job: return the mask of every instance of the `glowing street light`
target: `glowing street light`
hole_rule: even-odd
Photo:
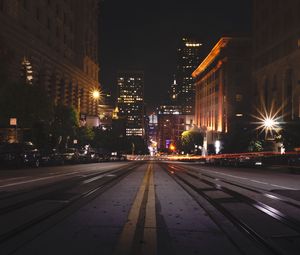
[[[172,143],[170,146],[170,150],[174,152],[176,148],[175,147]]]
[[[101,92],[98,88],[94,88],[90,90],[90,95],[91,99],[95,102],[96,112],[96,116],[100,117],[98,115],[99,108],[98,110],[99,106],[99,101],[103,101],[101,99],[102,94],[101,96]]]
[[[266,118],[264,121],[264,125],[266,129],[274,129],[275,125],[277,125],[277,123],[274,119],[270,118]]]
[[[99,100],[100,98],[100,91],[96,89],[92,91],[91,94],[93,99],[95,100]]]
[[[265,136],[267,139],[267,137],[270,132],[271,137],[273,137],[273,132],[278,132],[279,129],[280,131],[280,119],[283,117],[278,116],[279,110],[273,113],[272,109],[270,113],[268,113],[265,109],[264,113],[260,111],[258,111],[260,116],[253,116],[260,122],[256,122],[254,123],[259,125],[258,126],[256,129],[256,130],[260,129],[262,131],[259,133],[265,132]]]

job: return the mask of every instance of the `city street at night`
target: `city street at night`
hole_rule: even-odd
[[[300,0],[217,0],[213,1],[185,0],[146,1],[142,0],[0,0],[0,255],[243,255],[300,255]]]
[[[299,254],[300,228],[300,175],[292,173],[286,168],[227,168],[208,166],[198,162],[156,161],[137,160],[122,162],[74,165],[51,167],[44,167],[37,169],[9,169],[0,171],[0,223],[1,227],[0,240],[0,254],[162,254]]]

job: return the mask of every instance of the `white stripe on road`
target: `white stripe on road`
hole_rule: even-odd
[[[54,176],[44,177],[31,180],[24,181],[13,183],[2,185],[0,187],[1,188],[9,187],[14,186],[30,183],[41,181],[45,180],[54,179],[58,177],[68,176],[71,175],[76,174],[82,172],[80,171],[76,172],[75,172],[64,174],[62,174]]]
[[[274,184],[269,184],[272,186],[281,188],[291,190],[299,190],[297,189],[296,189],[288,187],[278,185]]]
[[[221,172],[213,171],[208,171],[204,169],[201,168],[200,170],[204,171],[208,173],[213,173],[226,176],[229,177],[233,177],[233,178],[245,180],[250,181],[256,183],[267,185],[280,188],[290,190],[299,190],[294,188],[278,185],[269,183],[251,179],[243,177],[235,176],[236,175],[226,174]],[[213,177],[216,178],[218,177]]]
[[[249,179],[250,181],[261,184],[269,185],[269,183],[259,181],[251,179]]]

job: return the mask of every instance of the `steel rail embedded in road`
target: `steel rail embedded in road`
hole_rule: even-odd
[[[215,183],[209,181],[194,175],[195,174],[187,173],[186,174],[203,182],[207,184],[215,187],[216,189],[221,190],[234,197],[239,199],[240,201],[252,206],[253,207],[281,222],[287,225],[291,228],[295,230],[300,233],[300,222],[297,220],[293,218],[266,204],[254,199],[250,198],[235,191]],[[264,194],[259,191],[254,192],[259,193],[263,195]],[[247,190],[251,190],[249,189],[247,188]]]
[[[227,189],[218,184],[213,183],[188,173],[188,169],[182,167],[172,168],[164,164],[162,166],[175,181],[188,192],[193,196],[188,190],[187,187],[193,190],[202,197],[204,198],[227,218],[239,229],[245,234],[252,240],[253,240],[262,247],[264,247],[265,251],[271,254],[284,254],[281,249],[268,240],[268,238],[259,233],[259,232],[241,219],[233,214],[229,209],[222,205],[222,200],[214,199],[207,195],[206,193],[208,190],[202,190],[182,176],[181,175],[187,176],[192,178],[197,181],[208,185],[211,187],[210,191],[221,191],[226,192],[232,197],[231,201],[236,200],[240,203],[247,204],[263,213],[268,216],[271,216],[285,226],[290,227],[294,232],[296,231],[299,235],[299,229],[292,227],[292,223],[290,218],[278,212],[275,214],[273,210],[272,214],[269,207],[268,210],[259,203],[255,203],[242,195]],[[258,205],[260,206],[253,206]]]
[[[51,194],[55,194],[66,191],[71,188],[79,185],[86,184],[95,180],[99,177],[105,176],[105,175],[113,173],[117,171],[125,170],[129,167],[127,166],[117,169],[113,169],[104,171],[100,173],[95,173],[87,174],[84,176],[72,176],[71,179],[65,180],[61,180],[58,182],[50,183],[45,186],[40,186],[27,190],[23,191],[23,190],[4,197],[4,198],[0,197],[1,206],[0,207],[0,216],[2,215],[24,207],[51,196]],[[77,171],[74,175],[79,173]]]
[[[29,221],[5,233],[0,235],[0,250],[4,247],[9,250],[9,253],[15,251],[22,245],[27,241],[23,240],[19,246],[13,243],[12,239],[20,235],[28,230],[32,229],[41,223],[56,217],[58,221],[60,220],[59,213],[63,214],[62,218],[67,216],[64,215],[64,211],[68,210],[68,216],[72,213],[80,207],[116,184],[128,175],[140,165],[135,164],[133,165],[129,165],[126,169],[122,168],[121,170],[119,169],[115,176],[112,175],[111,177],[103,182],[103,178],[95,180],[96,181],[102,180],[102,183],[96,185],[96,187],[93,187],[72,198],[65,203],[61,203],[59,207],[48,211],[40,216],[36,217]],[[40,228],[35,235],[39,234],[44,231],[50,228],[54,223],[52,225],[48,226],[41,231]],[[11,246],[6,247],[8,242],[12,242]],[[81,185],[85,185],[82,181]]]

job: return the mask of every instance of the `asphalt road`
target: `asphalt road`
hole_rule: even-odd
[[[219,168],[206,166],[195,163],[144,161],[140,161],[74,165],[33,169],[0,170],[0,254],[32,255],[37,254],[96,254],[131,255],[206,254],[299,254],[300,246],[300,175],[291,173],[286,169],[275,169]]]

